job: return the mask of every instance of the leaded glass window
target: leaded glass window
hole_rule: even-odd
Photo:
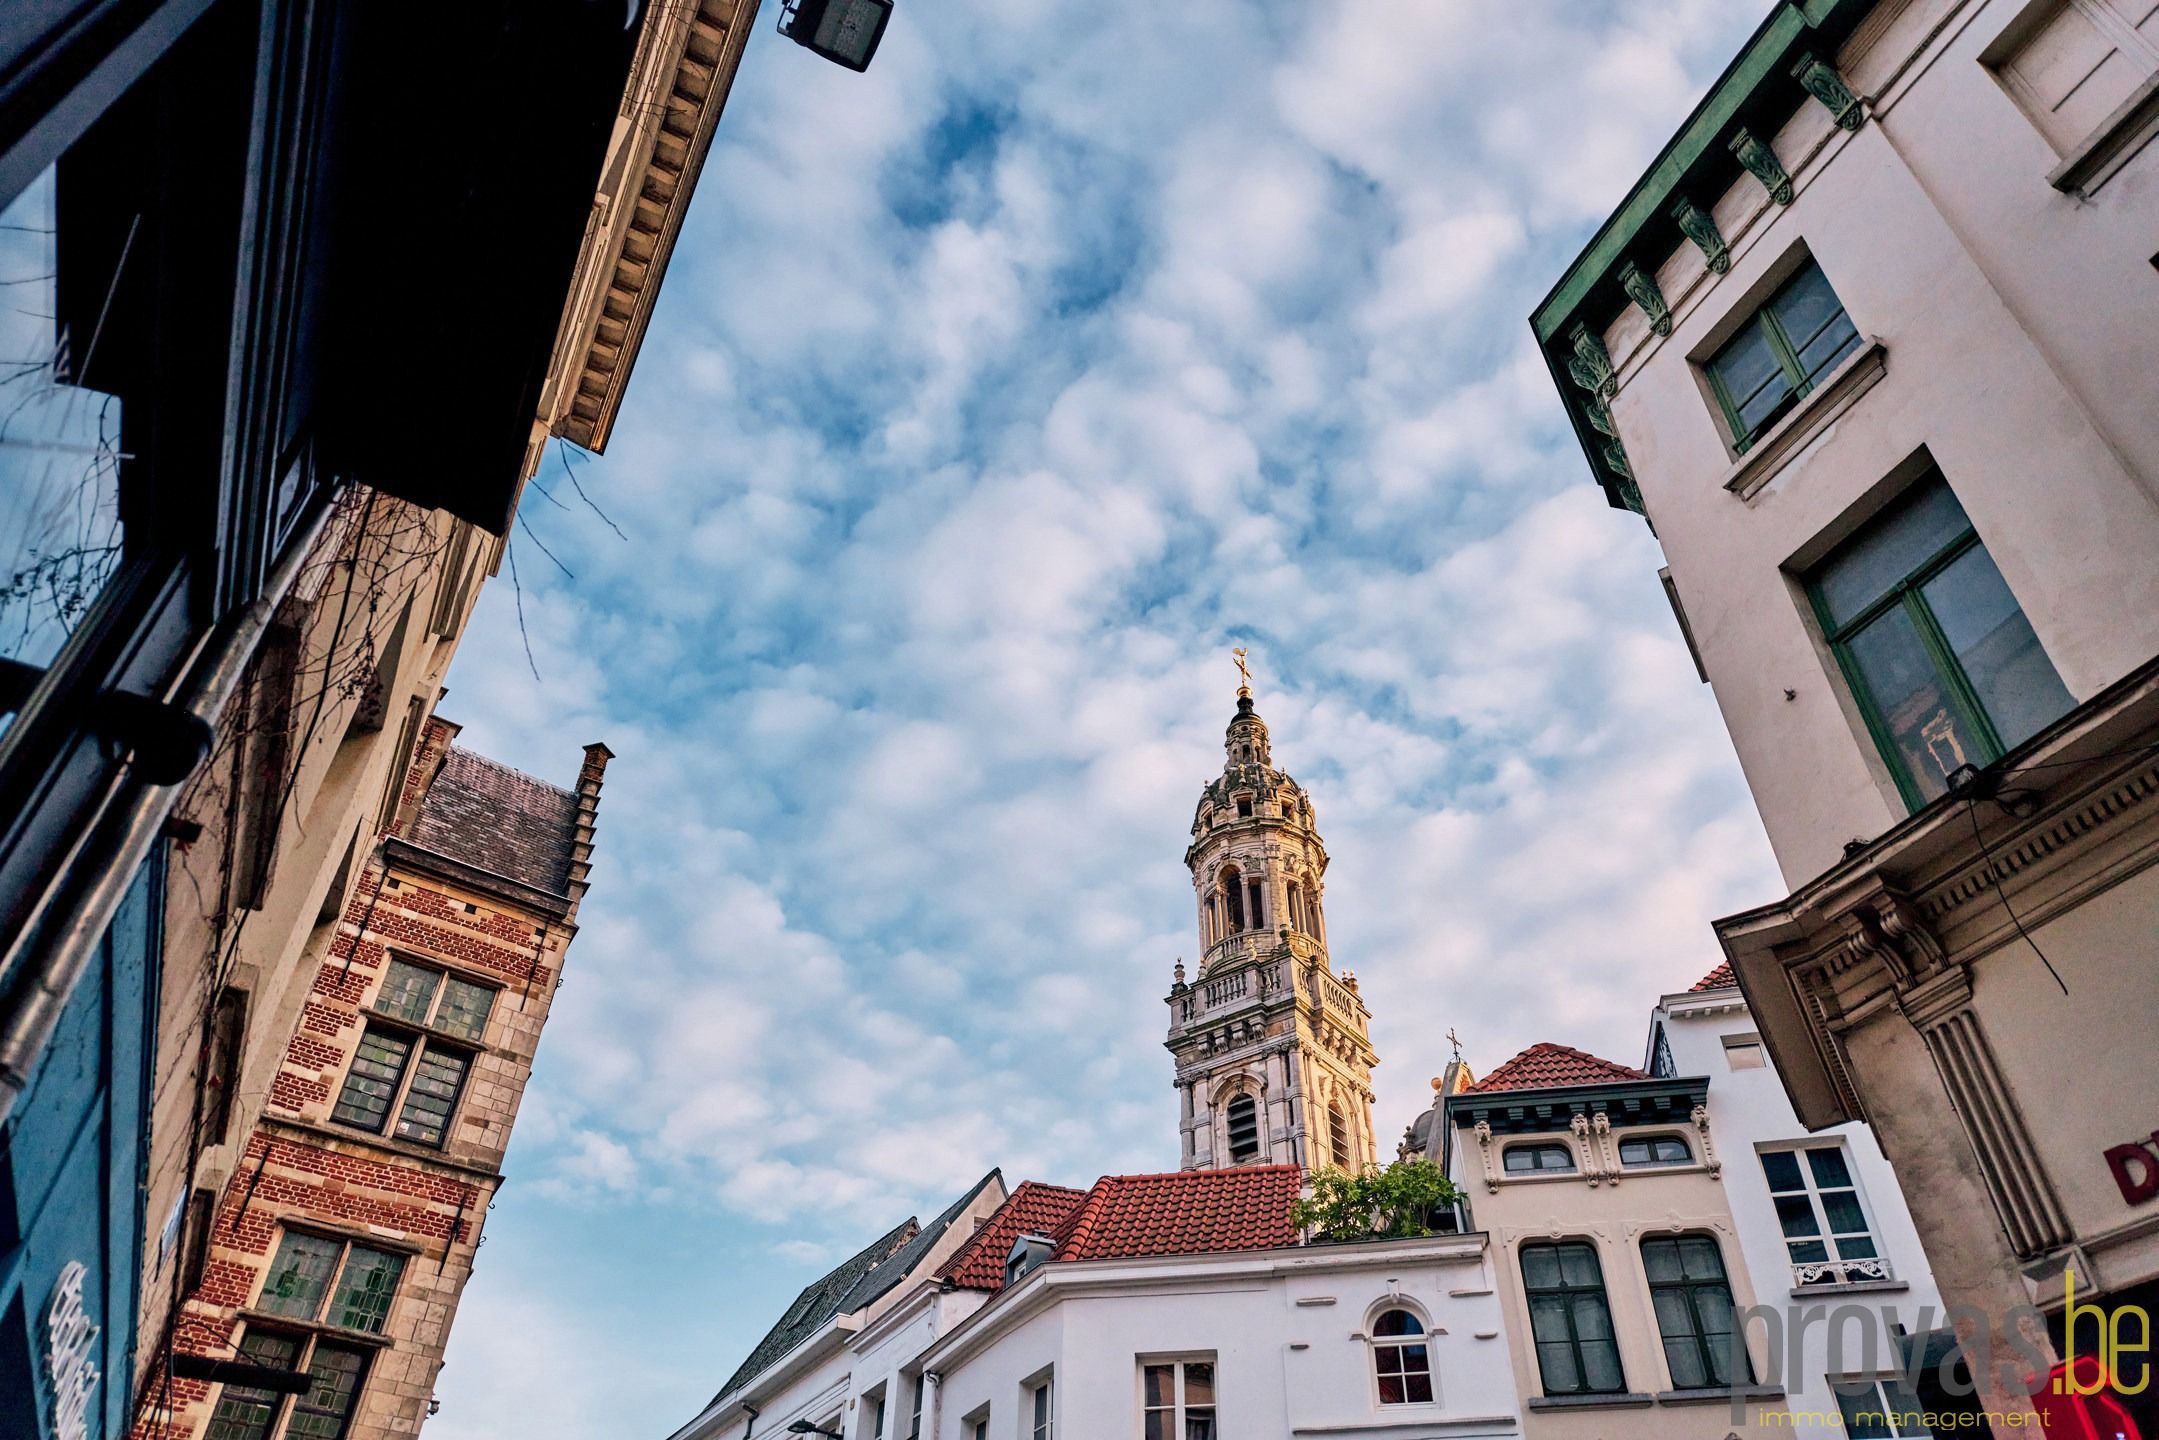
[[[406,1262],[405,1255],[310,1232],[288,1230],[283,1234],[277,1255],[266,1277],[255,1308],[271,1313],[379,1334],[385,1329],[391,1303]]]
[[[426,969],[393,957],[388,963],[383,982],[374,1002],[376,1012],[418,1023],[425,1023],[443,977],[440,972]]]
[[[441,1003],[435,1018],[435,1028],[475,1041],[482,1039],[496,993],[493,988],[450,976],[445,985]]]
[[[385,1327],[392,1298],[406,1262],[403,1255],[354,1244],[350,1250],[329,1311],[329,1323],[380,1334]]]
[[[324,1340],[317,1342],[309,1368],[310,1388],[296,1399],[286,1434],[287,1440],[340,1440],[345,1435],[368,1364],[368,1352],[360,1348]]]
[[[407,1037],[369,1027],[364,1031],[331,1118],[376,1134],[382,1131],[412,1052],[413,1042]]]
[[[256,1307],[270,1313],[316,1319],[343,1247],[341,1241],[302,1232],[286,1231],[266,1277]]]
[[[394,1131],[399,1138],[440,1148],[472,1057],[468,1054],[430,1044],[417,1065]]]
[[[205,1432],[205,1440],[266,1440],[275,1424],[283,1397],[274,1392],[230,1384],[223,1387]],[[244,1362],[277,1369],[295,1368],[303,1343],[301,1337],[261,1331],[249,1331],[238,1344],[238,1358]]]
[[[1716,397],[1724,410],[1735,447],[1743,452],[1862,343],[1822,271],[1810,260],[1763,305],[1708,363],[1707,369]]]

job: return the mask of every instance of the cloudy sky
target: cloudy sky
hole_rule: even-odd
[[[548,466],[514,549],[538,683],[527,666],[509,572],[487,590],[442,707],[476,748],[565,782],[591,739],[613,746],[593,889],[442,1380],[434,1440],[662,1439],[699,1407],[805,1281],[908,1213],[930,1214],[987,1168],[1070,1183],[1177,1163],[1163,999],[1172,962],[1197,948],[1183,845],[1234,701],[1230,646],[1248,645],[1278,761],[1311,790],[1333,858],[1327,900],[1336,966],[1356,969],[1374,1013],[1380,1132],[1390,1142],[1423,1103],[1455,1026],[1480,1070],[1545,1037],[1638,1062],[1647,1008],[1716,962],[1707,920],[1779,893],[1709,692],[1696,682],[1657,583],[1654,539],[1591,485],[1523,318],[1764,13],[1754,0],[903,0],[873,70],[853,76],[761,31],[751,43],[608,455],[580,473],[622,540]]]

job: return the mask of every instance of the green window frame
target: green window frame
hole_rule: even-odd
[[[1863,342],[1818,264],[1810,258],[1780,286],[1704,366],[1736,451],[1742,454]]]
[[[1917,810],[1948,792],[1949,777],[1965,765],[1986,766],[2069,710],[2074,703],[1947,482],[1934,470],[1848,539],[1807,575],[1806,587],[1817,621],[1874,742],[1909,809]]]
[[[1733,1371],[1736,1328],[1734,1304],[1720,1248],[1713,1236],[1693,1234],[1645,1238],[1641,1243],[1642,1258],[1670,1378],[1675,1389],[1720,1388],[1752,1383],[1751,1362],[1740,1345],[1738,1374]]]
[[[1582,1241],[1526,1243],[1518,1253],[1541,1381],[1546,1396],[1625,1393],[1626,1385],[1601,1269],[1594,1247]]]

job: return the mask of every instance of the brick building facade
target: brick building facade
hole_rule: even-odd
[[[454,746],[455,725],[429,719],[391,822],[335,923],[318,928],[311,989],[293,1025],[264,1107],[214,1208],[199,1284],[183,1306],[174,1346],[180,1353],[305,1374],[307,1387],[294,1396],[249,1384],[237,1369],[225,1381],[151,1377],[137,1440],[261,1440],[298,1436],[377,1440],[416,1434],[427,1417],[450,1326],[472,1265],[587,882],[606,747],[589,746],[575,790],[557,788]]]

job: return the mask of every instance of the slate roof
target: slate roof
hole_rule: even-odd
[[[492,760],[453,746],[429,789],[410,834],[411,844],[554,896],[567,896],[577,812],[577,795]]]
[[[1691,987],[1690,993],[1698,993],[1736,985],[1736,978],[1730,962],[1726,961],[1718,966]]]
[[[1015,1239],[1023,1233],[1045,1234],[1055,1242],[1054,1261],[1220,1253],[1290,1246],[1299,1240],[1290,1212],[1304,1180],[1297,1166],[1248,1166],[1236,1168],[1103,1177],[1085,1192],[1033,1182],[1023,1183],[975,1237],[939,1273],[957,1286],[992,1291],[1003,1288],[1005,1263]]]
[[[837,1314],[845,1313],[841,1304],[864,1280],[918,1236],[921,1227],[912,1216],[804,1288],[780,1319],[757,1344],[709,1403],[714,1403],[763,1371],[819,1330]]]
[[[1001,1181],[1001,1171],[993,1169],[904,1245],[868,1273],[848,1292],[836,1313],[852,1313],[873,1302],[899,1284],[922,1262],[960,1216],[992,1181]]]
[[[1542,1041],[1522,1051],[1484,1077],[1470,1089],[1476,1093],[1511,1090],[1536,1089],[1647,1079],[1646,1072],[1597,1057],[1570,1047]]]

